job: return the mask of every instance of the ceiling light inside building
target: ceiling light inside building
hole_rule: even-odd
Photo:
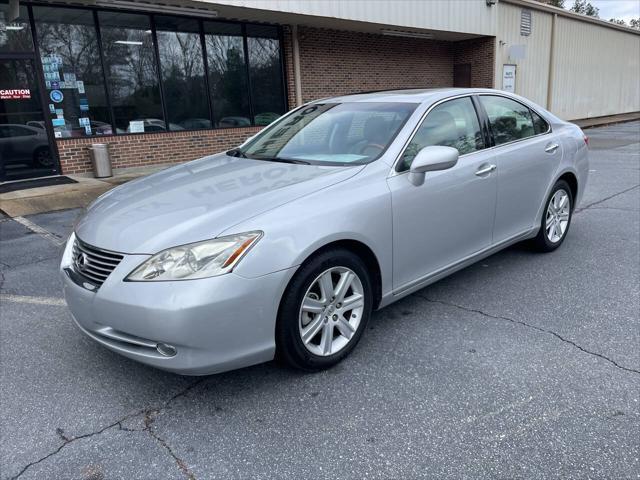
[[[417,32],[400,30],[386,29],[381,30],[382,35],[391,36],[403,37],[414,38],[433,39],[434,37],[432,33],[424,32]]]
[[[15,31],[23,30],[24,29],[24,25],[18,24],[7,24],[5,27],[6,30]]]
[[[144,42],[140,41],[120,40],[119,40],[118,40],[113,43],[118,44],[127,45],[142,46]]]

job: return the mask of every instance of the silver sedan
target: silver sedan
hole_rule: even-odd
[[[68,306],[79,329],[105,347],[148,365],[185,374],[211,374],[276,359],[303,370],[317,370],[332,366],[349,354],[361,337],[373,310],[383,307],[515,242],[527,241],[540,252],[551,252],[565,241],[575,206],[582,196],[588,172],[587,138],[577,126],[566,122],[524,98],[492,90],[466,89],[392,91],[346,96],[312,102],[290,112],[235,149],[182,164],[109,191],[90,206],[68,241],[60,267]]]

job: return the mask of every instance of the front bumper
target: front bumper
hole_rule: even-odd
[[[104,346],[127,357],[158,368],[186,375],[202,375],[222,372],[271,360],[275,351],[274,331],[279,302],[293,270],[285,270],[254,278],[245,278],[233,273],[204,279],[160,282],[128,282],[122,281],[133,269],[149,256],[127,254],[99,289],[92,291],[82,286],[70,265],[61,264],[65,298],[74,319],[83,332]],[[163,355],[155,348],[159,342],[174,346],[177,352],[172,356]]]

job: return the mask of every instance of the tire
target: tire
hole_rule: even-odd
[[[373,300],[373,291],[369,271],[360,257],[346,249],[332,249],[321,252],[305,262],[291,280],[284,294],[281,302],[276,325],[276,359],[290,366],[305,371],[317,371],[329,368],[338,363],[351,352],[361,338],[371,315]],[[324,292],[327,288],[327,277],[332,281],[331,287],[333,300],[326,298]],[[341,282],[350,284],[341,295],[347,301],[342,306],[339,288]],[[312,308],[314,312],[303,310],[303,300],[305,300],[305,308]]]
[[[574,206],[574,201],[571,189],[567,182],[559,179],[553,187],[545,204],[544,212],[541,221],[540,228],[537,235],[531,242],[532,247],[539,252],[550,252],[556,250],[564,241],[569,230],[572,218]],[[554,207],[550,207],[552,200],[561,198],[566,195],[568,206],[561,208],[559,212],[553,213]],[[547,220],[551,220],[552,224],[557,226],[559,230],[555,230],[553,226],[548,230],[547,225]]]
[[[40,147],[35,150],[33,154],[33,165],[36,167],[43,167],[45,168],[52,167],[54,164],[53,158],[51,157],[51,153],[49,148],[45,147]]]

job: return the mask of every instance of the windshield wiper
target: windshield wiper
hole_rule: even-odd
[[[226,152],[226,154],[230,156],[235,157],[247,158],[247,156],[239,148],[235,148]]]
[[[303,160],[286,158],[274,157],[268,158],[270,157],[250,157],[257,160],[260,160],[285,163],[304,165],[311,165],[311,163],[307,161]]]

